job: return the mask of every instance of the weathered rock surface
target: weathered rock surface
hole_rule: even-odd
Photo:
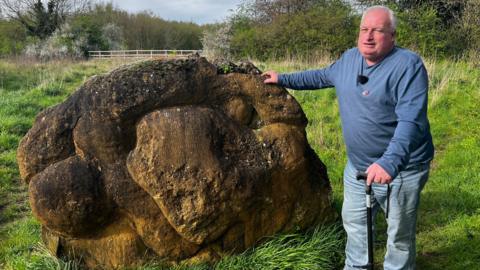
[[[133,64],[90,79],[63,103],[39,113],[32,128],[20,143],[17,156],[22,179],[29,185],[30,203],[34,214],[43,225],[42,236],[49,249],[59,256],[80,257],[91,268],[98,266],[113,268],[136,265],[154,257],[170,262],[189,260],[216,260],[224,254],[242,251],[258,242],[262,237],[279,232],[300,229],[331,220],[335,215],[331,203],[331,191],[325,167],[308,144],[305,131],[307,120],[298,103],[284,88],[264,84],[258,70],[251,64],[229,67],[233,73],[222,74],[224,70],[199,57],[190,59],[165,61],[157,60]]]

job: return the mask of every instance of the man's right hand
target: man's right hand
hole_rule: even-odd
[[[277,84],[278,82],[278,73],[274,71],[267,71],[260,75],[266,77],[266,80],[265,78],[264,83],[269,84]]]

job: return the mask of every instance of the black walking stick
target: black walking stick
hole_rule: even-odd
[[[367,212],[367,230],[368,252],[368,262],[366,266],[359,266],[364,269],[373,270],[374,268],[374,263],[373,248],[374,250],[373,241],[372,206],[372,190],[371,185],[367,185],[365,181],[366,200]],[[385,217],[388,218],[389,212],[390,199],[391,187],[389,183],[387,186],[387,191],[386,210]],[[358,171],[356,177],[357,180],[362,180],[366,181],[367,177],[367,173]]]
[[[372,194],[372,190],[371,185],[367,185],[366,182],[365,181],[366,201],[367,213],[367,230],[368,252],[368,262],[365,266],[361,266],[361,268],[371,270],[375,269],[374,268],[373,244],[373,237],[372,214],[372,200],[371,196]],[[356,179],[359,180],[364,180],[366,181],[367,177],[367,174],[363,172],[357,172]]]

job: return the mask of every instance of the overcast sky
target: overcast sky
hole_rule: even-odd
[[[211,23],[223,21],[224,18],[232,12],[228,10],[235,10],[238,5],[243,0],[102,0],[97,1],[100,2],[112,2],[115,6],[132,13],[148,10],[164,19],[169,20],[192,22],[199,24]]]

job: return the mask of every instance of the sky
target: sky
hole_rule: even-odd
[[[235,10],[240,2],[244,2],[241,0],[110,0],[97,2],[112,2],[114,6],[132,13],[148,10],[152,12],[156,15],[166,20],[172,20],[188,22],[193,22],[199,24],[213,23],[223,21],[231,12],[231,10]]]

